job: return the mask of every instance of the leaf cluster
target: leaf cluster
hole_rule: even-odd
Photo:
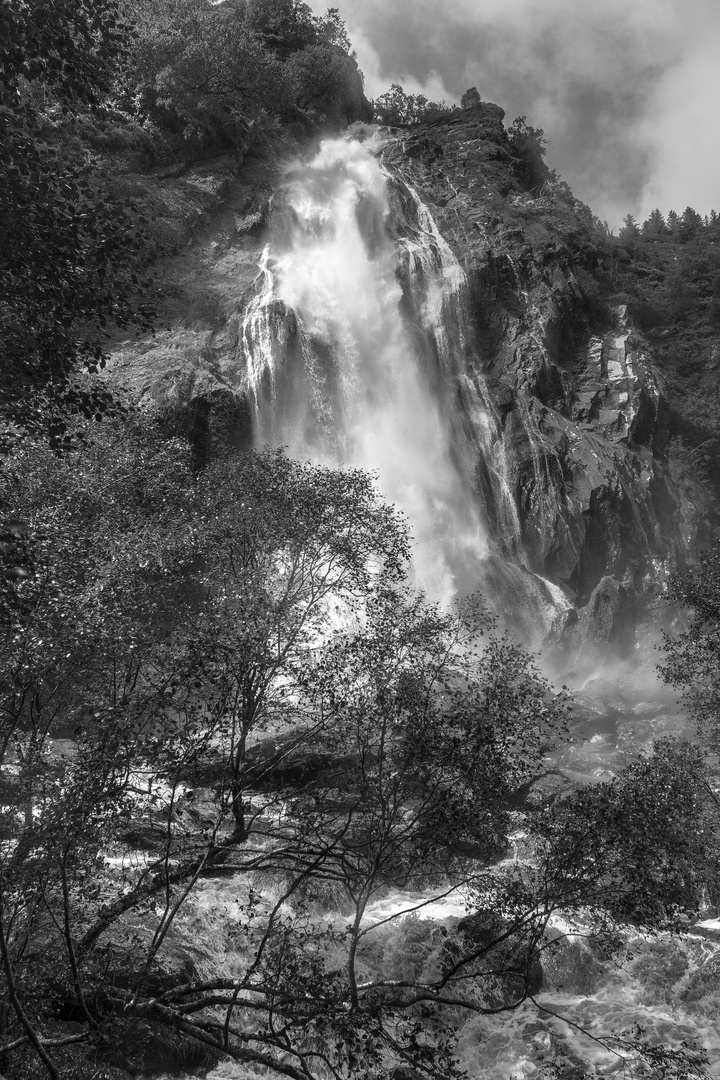
[[[563,897],[566,907],[590,907],[599,927],[608,916],[618,922],[650,927],[672,924],[679,911],[692,918],[709,895],[718,895],[718,844],[717,815],[704,756],[690,743],[660,742],[649,757],[630,766],[612,781],[582,790],[560,801],[538,817],[535,826],[546,843],[547,861],[542,864],[550,894]]]
[[[531,190],[539,190],[551,174],[545,162],[547,147],[543,130],[528,125],[525,116],[515,118],[508,130],[508,138],[510,149],[514,159],[516,173],[522,184]]]
[[[211,5],[205,0],[152,3],[147,0],[134,0],[137,40],[117,91],[123,106],[140,120],[150,121],[182,140],[188,150],[199,156],[211,149],[230,148],[243,154],[256,136],[255,127],[299,118],[311,123],[347,123],[361,117],[366,109],[360,76],[350,54],[350,41],[336,9],[330,9],[325,17],[314,16],[307,5],[290,0],[267,3],[239,2]]]
[[[68,389],[68,377],[81,366],[96,372],[103,362],[103,336],[109,325],[144,321],[145,311],[136,301],[138,251],[142,248],[142,222],[132,207],[113,196],[101,169],[83,145],[69,137],[73,116],[79,109],[99,108],[132,41],[132,33],[116,0],[97,3],[47,3],[37,0],[5,5],[1,14],[3,87],[0,97],[0,301],[2,416],[6,423],[28,429],[46,427],[63,408],[59,398],[78,393]],[[88,390],[90,411],[104,413],[108,402],[105,394]]]
[[[408,126],[440,119],[452,112],[452,107],[443,102],[431,102],[422,94],[407,94],[400,84],[392,84],[388,91],[373,101],[373,119],[378,123],[390,126]]]
[[[683,697],[691,719],[695,724],[704,742],[716,754],[720,746],[720,551],[716,546],[701,554],[697,568],[684,575],[677,575],[671,580],[666,593],[668,601],[686,612],[686,625],[678,633],[664,635],[664,661],[660,671],[666,682],[683,691]]]

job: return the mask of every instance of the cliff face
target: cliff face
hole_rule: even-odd
[[[572,648],[613,641],[624,651],[633,644],[635,625],[670,568],[688,561],[697,527],[697,515],[675,485],[666,460],[662,393],[647,346],[623,308],[601,305],[592,273],[595,254],[592,217],[561,182],[550,179],[539,193],[521,190],[499,106],[483,104],[438,123],[396,134],[381,153],[395,188],[388,227],[397,237],[424,228],[404,190],[418,194],[465,273],[469,358],[479,367],[503,441],[509,491],[515,503],[527,569],[563,589],[568,605],[553,634]],[[255,295],[270,181],[268,167],[246,168],[227,188],[221,208],[197,227],[192,244],[162,269],[165,291],[162,330],[146,341],[121,343],[114,359],[115,374],[141,397],[167,407],[205,456],[221,443],[252,444],[253,412],[240,340],[244,314]],[[266,312],[271,335],[290,341],[297,333],[292,314],[280,305]],[[480,494],[488,479],[482,453],[477,453],[474,481]],[[460,428],[464,406],[460,378],[445,393],[456,398]],[[504,540],[500,523],[490,523],[500,545]]]
[[[512,156],[499,106],[485,103],[446,122],[415,129],[384,150],[384,163],[421,195],[468,276],[471,316],[489,390],[501,419],[512,472],[510,480],[519,513],[523,543],[531,569],[563,587],[572,600],[563,635],[568,644],[615,641],[624,650],[634,639],[634,625],[669,569],[688,561],[697,529],[697,514],[673,481],[665,452],[664,400],[647,343],[634,328],[625,307],[600,305],[592,272],[596,256],[591,213],[559,182],[551,178],[538,193],[518,191],[512,179]]]

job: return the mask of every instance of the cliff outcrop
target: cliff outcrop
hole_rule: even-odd
[[[668,460],[664,396],[648,344],[634,326],[625,305],[603,304],[594,271],[600,257],[596,226],[589,210],[551,173],[539,190],[523,190],[499,106],[483,103],[442,123],[418,127],[390,144],[383,153],[385,164],[420,194],[468,276],[472,322],[487,383],[504,430],[525,551],[532,570],[562,587],[571,600],[563,637],[572,644],[615,642],[623,652],[634,640],[634,627],[669,570],[690,560],[698,525],[698,514],[673,478]]]

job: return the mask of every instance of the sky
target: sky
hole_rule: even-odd
[[[643,221],[654,207],[681,212],[690,204],[702,215],[720,207],[720,0],[332,0],[346,23],[371,98],[381,93],[398,81],[411,93],[424,92],[430,99],[457,102],[465,89],[475,85],[484,100],[494,101],[505,109],[507,125],[519,114],[544,131],[548,147],[547,161],[595,213],[617,230],[628,213]],[[314,0],[313,7],[320,12],[328,5]]]

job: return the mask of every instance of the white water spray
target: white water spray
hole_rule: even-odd
[[[330,465],[359,467],[374,473],[384,496],[407,515],[414,542],[414,581],[430,599],[446,604],[459,595],[482,590],[505,624],[536,646],[556,627],[558,613],[567,607],[526,564],[510,462],[501,425],[486,388],[469,326],[466,275],[421,199],[407,183],[386,173],[369,143],[338,139],[324,142],[312,162],[294,164],[274,202],[271,242],[262,256],[255,294],[245,311],[239,336],[257,445],[287,446],[292,456]]]
[[[366,145],[341,139],[326,141],[310,164],[297,164],[289,170],[273,242],[262,257],[260,290],[246,311],[241,336],[249,386],[256,405],[257,442],[287,445],[294,456],[334,465],[356,466],[376,473],[382,493],[406,514],[415,540],[414,564],[417,583],[433,599],[445,601],[478,585],[488,545],[471,476],[455,458],[451,427],[403,317],[403,291],[398,274],[398,250],[389,233],[388,177]],[[420,200],[418,237],[399,246],[400,259],[407,256],[423,279],[423,329],[435,337],[440,365],[454,369],[448,337],[447,295],[456,296],[465,278]],[[492,422],[479,398],[473,403],[489,432]]]

